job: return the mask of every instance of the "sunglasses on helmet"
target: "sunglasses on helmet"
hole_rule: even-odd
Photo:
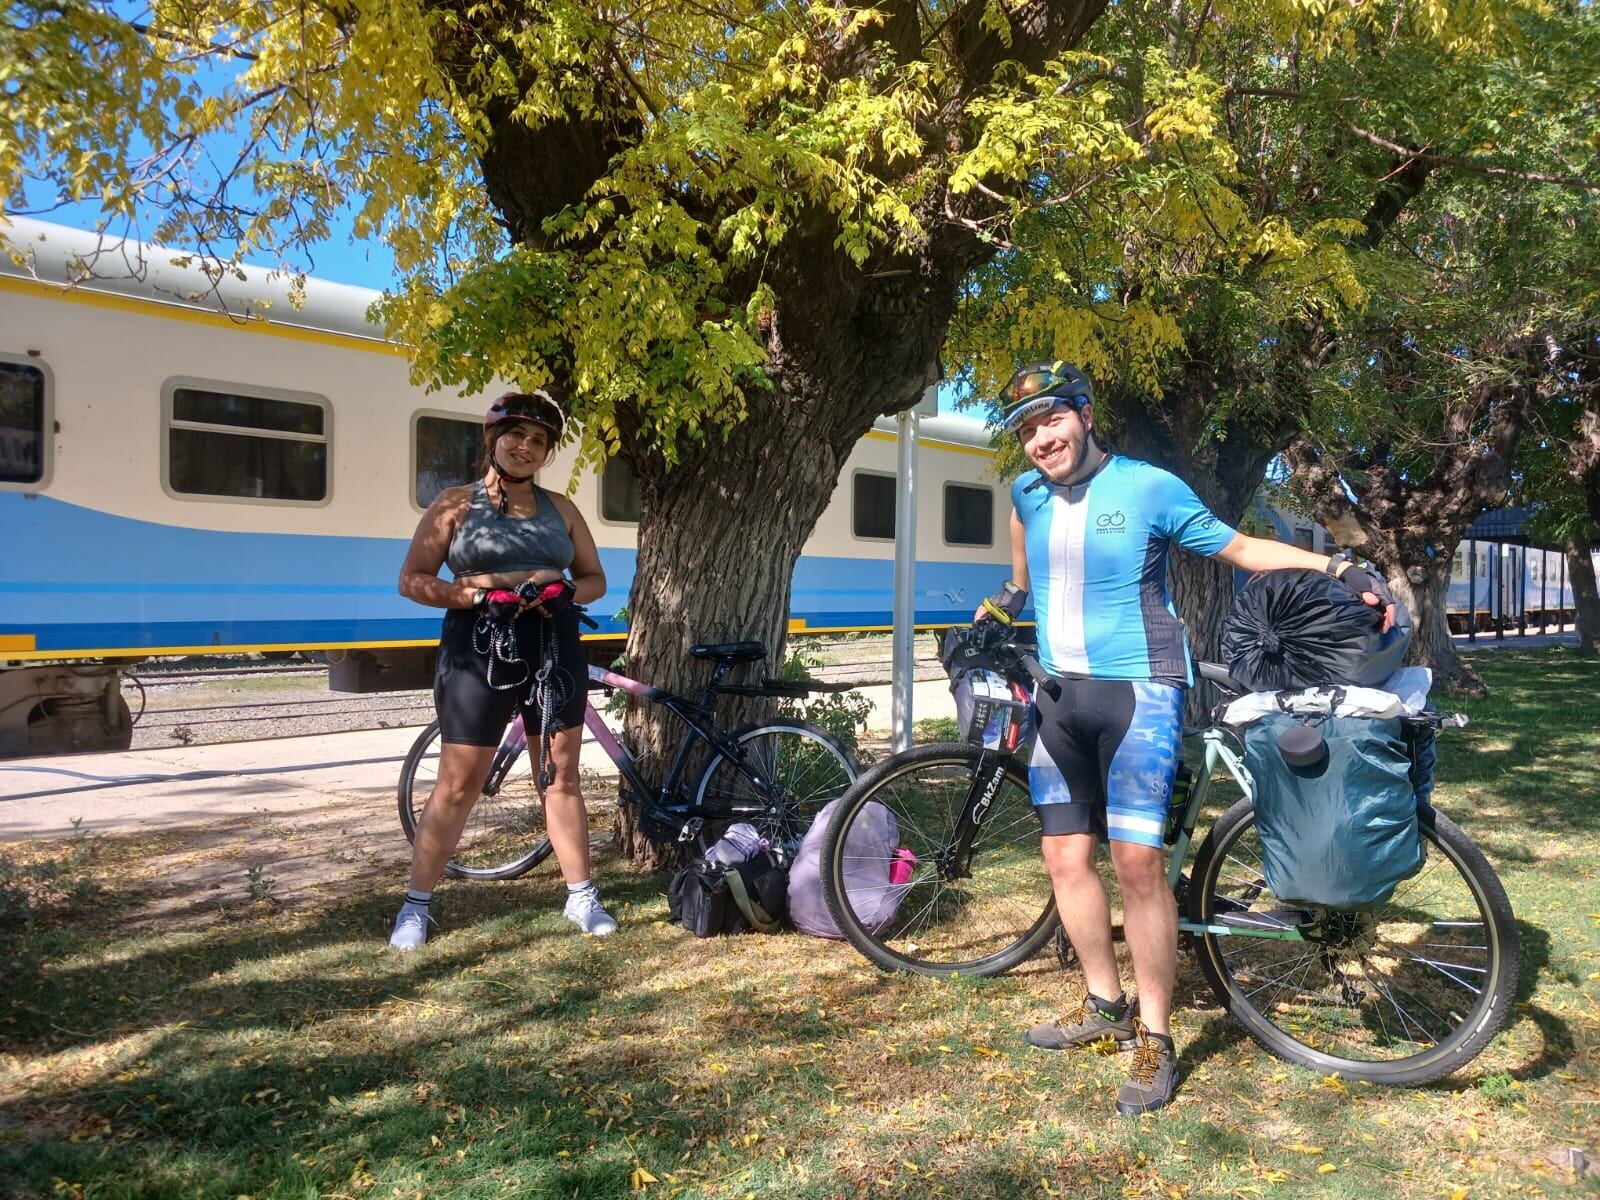
[[[1014,433],[1024,421],[1059,404],[1077,411],[1093,401],[1087,381],[1081,373],[1070,367],[1060,370],[1066,364],[1048,364],[1018,372],[1006,385],[999,398],[1003,428]]]
[[[515,420],[528,420],[544,426],[550,431],[553,441],[559,442],[564,432],[566,416],[553,399],[541,391],[529,393],[508,393],[498,398],[490,407],[485,417],[485,427],[489,428],[506,421]]]

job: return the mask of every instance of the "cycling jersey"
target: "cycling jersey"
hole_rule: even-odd
[[[1166,584],[1169,545],[1173,542],[1198,554],[1215,555],[1230,543],[1236,532],[1213,515],[1186,484],[1168,472],[1139,461],[1109,454],[1094,474],[1080,484],[1064,486],[1043,482],[1037,469],[1023,474],[1012,487],[1013,507],[1023,527],[1041,663],[1053,676],[1075,675],[1107,680],[1153,680],[1185,688],[1193,682],[1186,636],[1171,603]]]

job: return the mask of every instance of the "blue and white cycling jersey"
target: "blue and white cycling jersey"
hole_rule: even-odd
[[[1173,608],[1166,586],[1169,547],[1172,542],[1207,557],[1223,550],[1237,533],[1207,509],[1189,486],[1169,472],[1139,461],[1111,455],[1088,481],[1068,488],[1048,483],[1026,490],[1041,478],[1037,469],[1023,474],[1012,486],[1012,502],[1024,529],[1027,563],[1042,666],[1054,675],[1081,675],[1104,680],[1155,680],[1183,687],[1193,683],[1185,632]]]

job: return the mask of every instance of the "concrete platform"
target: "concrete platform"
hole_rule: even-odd
[[[73,819],[81,818],[80,830],[87,833],[146,833],[224,822],[239,828],[251,818],[269,819],[265,823],[292,826],[299,821],[322,823],[338,809],[346,819],[363,812],[399,827],[392,816],[398,771],[420,727],[411,727],[150,750],[0,761],[0,842],[74,834]],[[947,682],[937,679],[915,684],[913,707],[915,719],[955,715]],[[868,729],[887,734],[891,710],[890,688],[883,686],[860,689],[875,705]],[[599,747],[586,740],[582,765],[604,776],[616,771]]]

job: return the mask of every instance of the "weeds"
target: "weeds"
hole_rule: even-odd
[[[264,874],[264,867],[259,864],[252,864],[247,869],[247,879],[246,890],[250,903],[263,904],[275,901],[276,880]]]

